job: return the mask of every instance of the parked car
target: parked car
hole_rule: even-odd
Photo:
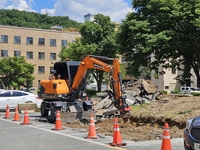
[[[200,93],[200,89],[195,87],[187,87],[185,86],[180,88],[180,93],[185,94],[189,94],[193,92],[197,92]]]
[[[186,121],[186,128],[184,130],[184,137],[183,135],[184,141],[184,146],[185,150],[200,150],[200,116],[193,118]]]
[[[34,95],[34,94],[23,91],[13,90],[5,90],[1,92],[0,93],[0,110],[4,110],[6,109],[6,105],[8,105],[10,109],[15,109],[15,106],[19,105],[17,104],[20,103],[25,103],[27,102],[36,103],[38,108],[40,108],[40,107],[42,100],[37,97],[37,95]]]

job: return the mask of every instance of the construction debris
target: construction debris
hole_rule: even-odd
[[[140,78],[137,80],[129,81],[124,84],[125,94],[127,97],[127,102],[129,105],[134,104],[132,105],[137,104],[148,103],[150,101],[160,100],[160,97],[159,97],[161,94],[159,90],[156,87],[150,80],[146,80],[142,78]]]
[[[144,103],[148,103],[151,101],[159,100],[161,99],[160,97],[161,93],[160,92],[150,80],[146,80],[142,78],[140,78],[137,80],[129,81],[123,84],[123,87],[125,92],[126,98],[127,96],[126,102],[129,106],[132,105],[139,105]],[[96,116],[103,117],[111,117],[119,113],[117,109],[112,105],[112,101],[109,97],[104,94],[106,93],[101,94],[97,93],[98,96],[102,95],[104,96],[99,99],[94,99],[93,102],[94,105],[93,108],[95,111]]]

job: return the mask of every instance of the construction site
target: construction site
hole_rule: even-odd
[[[113,135],[113,126],[114,118],[117,117],[122,137],[125,139],[133,141],[161,140],[163,135],[163,127],[166,122],[169,124],[171,138],[179,138],[183,137],[183,129],[185,128],[186,122],[189,119],[198,116],[200,113],[199,108],[198,101],[200,101],[200,97],[196,97],[191,95],[175,94],[161,94],[156,88],[149,80],[140,79],[134,82],[129,82],[129,84],[126,88],[125,92],[127,97],[127,102],[132,109],[130,116],[126,117],[118,115],[117,109],[113,106],[109,107],[111,100],[107,97],[99,98],[95,98],[92,100],[94,105],[93,107],[97,118],[95,123],[96,131],[97,133],[107,135]],[[65,126],[72,128],[77,128],[81,130],[88,129],[89,124],[81,121],[77,120],[73,123],[65,123]]]

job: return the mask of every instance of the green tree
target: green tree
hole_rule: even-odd
[[[81,61],[85,56],[90,55],[95,55],[111,57],[116,57],[118,46],[118,44],[116,44],[116,37],[115,24],[111,23],[110,18],[101,14],[98,14],[94,16],[94,21],[87,21],[83,24],[81,25],[80,30],[81,38],[77,39],[75,43],[70,43],[68,48],[63,47],[59,55],[60,59],[65,59],[67,56],[69,59]],[[104,72],[99,70],[91,70],[92,73],[94,77],[97,82],[98,87],[97,87],[100,92],[102,83],[103,77]]]
[[[200,86],[200,77],[199,73],[200,63],[200,16],[200,0],[193,0],[189,1],[181,0],[134,0],[132,1],[134,12],[127,14],[126,19],[122,23],[119,29],[118,40],[121,46],[120,51],[124,56],[127,61],[130,62],[128,72],[134,75],[140,75],[140,66],[148,67],[152,70],[156,70],[160,64],[165,68],[173,68],[179,70],[183,70],[183,76],[176,77],[179,79],[189,79],[190,75],[188,72],[192,68],[196,74],[198,86]],[[155,57],[153,59],[148,59],[150,55]],[[186,68],[181,67],[185,66]]]
[[[30,64],[26,62],[24,57],[5,57],[1,59],[0,60],[0,78],[5,86],[6,87],[11,87],[11,86],[15,89],[19,87],[20,86],[24,86],[26,87],[32,85],[32,82],[34,79],[33,75],[32,75],[34,71],[34,65]]]

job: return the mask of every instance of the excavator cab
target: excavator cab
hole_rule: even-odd
[[[53,74],[57,80],[58,76],[60,76],[60,79],[62,79],[66,80],[69,87],[71,87],[74,78],[78,68],[80,64],[80,62],[64,61],[59,61],[61,62],[56,62],[54,65],[54,70]]]
[[[53,74],[56,79],[60,78],[61,79],[65,80],[68,87],[69,87],[70,92],[71,94],[71,89],[74,79],[75,76],[77,72],[78,68],[80,64],[80,62],[74,61],[62,61],[60,62],[56,62],[54,65],[54,67]],[[76,95],[75,98],[82,98],[86,96],[86,93],[85,88],[86,87],[82,86],[80,92],[78,94],[80,95]]]

